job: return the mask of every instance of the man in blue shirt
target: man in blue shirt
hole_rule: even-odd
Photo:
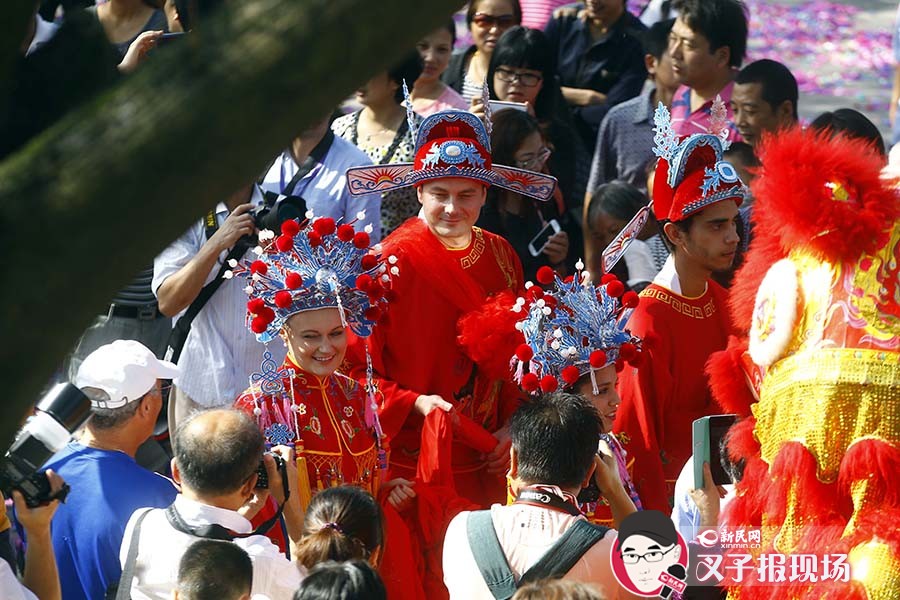
[[[358,166],[368,166],[373,163],[364,152],[348,141],[334,135],[329,126],[329,119],[325,118],[302,133],[292,141],[291,146],[277,158],[266,173],[260,186],[264,191],[301,197],[317,217],[331,217],[337,221],[347,223],[357,219],[360,212],[365,213],[356,229],[361,230],[370,226],[369,236],[373,244],[381,240],[381,194],[370,194],[359,196],[351,196],[347,188],[345,175],[348,168]]]
[[[92,415],[79,441],[70,443],[44,466],[55,470],[72,487],[67,502],[60,505],[53,520],[51,530],[64,600],[96,600],[104,598],[108,585],[117,582],[120,576],[119,550],[128,519],[135,510],[142,507],[167,507],[178,493],[171,481],[139,466],[133,459],[137,448],[151,436],[162,404],[162,381],[175,377],[179,370],[174,364],[158,360],[149,349],[134,340],[120,340],[101,347],[88,356],[80,366],[74,383],[91,398]]]

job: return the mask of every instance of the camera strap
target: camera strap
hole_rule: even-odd
[[[332,130],[329,127],[324,136],[313,149],[301,165],[299,165],[298,170],[285,186],[284,179],[282,174],[282,185],[281,194],[288,196],[292,195],[297,184],[319,164],[323,164],[324,158],[333,143],[335,136]]]
[[[523,488],[518,494],[514,502],[516,504],[523,504],[542,507],[567,513],[573,516],[581,516],[582,514],[577,505],[574,496],[570,499],[560,495],[560,491],[556,488],[552,486],[542,486],[536,485]]]
[[[229,269],[229,260],[239,260],[251,245],[242,237],[230,251],[212,281],[205,285],[183,315],[178,319],[173,328],[169,338],[166,360],[177,363],[191,328],[192,322],[212,296],[224,282],[224,272]]]
[[[251,532],[243,534],[237,533],[219,524],[209,524],[194,526],[188,524],[172,504],[165,511],[165,515],[168,522],[173,529],[195,537],[224,541],[232,541],[258,535],[265,535],[281,518],[285,504],[280,504],[276,513]]]

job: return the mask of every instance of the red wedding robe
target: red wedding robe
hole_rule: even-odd
[[[520,401],[519,391],[508,381],[492,380],[481,372],[457,342],[459,320],[463,315],[480,308],[490,295],[507,290],[518,293],[524,284],[521,263],[509,243],[492,233],[474,227],[470,245],[460,250],[447,249],[420,219],[410,219],[383,242],[383,255],[396,255],[400,275],[393,278],[392,287],[396,297],[390,304],[386,320],[378,324],[368,342],[380,397],[379,413],[382,427],[390,442],[390,466],[393,477],[415,478],[423,419],[413,408],[416,398],[423,394],[439,395],[490,433],[503,426]],[[505,500],[505,484],[501,476],[486,475],[480,452],[455,441],[452,450],[452,470],[457,493],[482,507]],[[365,376],[364,340],[356,340],[348,356],[354,363],[354,375],[361,379]]]
[[[642,300],[627,323],[631,333],[645,340],[645,355],[639,370],[627,365],[620,375],[618,389],[622,402],[613,428],[633,461],[633,482],[645,509],[656,509],[668,514],[671,510],[675,480],[692,452],[692,422],[697,418],[718,413],[719,409],[711,395],[704,366],[712,353],[725,349],[730,331],[726,289],[709,280],[706,292],[698,298],[687,298],[653,282],[640,294]]]

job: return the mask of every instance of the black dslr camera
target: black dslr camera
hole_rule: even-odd
[[[258,479],[255,487],[258,489],[269,489],[269,484],[268,473],[266,469],[264,460],[261,460],[257,470]],[[281,476],[286,489],[287,487],[287,480],[286,461],[280,456],[273,453],[269,453],[274,459],[278,470]]]
[[[0,464],[0,489],[7,498],[14,489],[20,491],[29,507],[35,507],[58,498],[63,501],[69,490],[68,484],[56,493],[52,493],[50,483],[42,468],[52,455],[68,444],[72,434],[90,417],[90,400],[82,391],[70,383],[62,383],[53,387],[37,404],[35,414],[27,420]]]
[[[291,219],[298,219],[302,222],[306,218],[307,206],[305,200],[298,196],[287,196],[268,191],[263,193],[263,202],[257,207],[251,211],[257,230],[270,230],[279,235],[282,222]]]

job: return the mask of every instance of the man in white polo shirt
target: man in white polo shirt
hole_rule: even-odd
[[[253,562],[253,597],[290,600],[301,581],[300,570],[261,532],[254,532],[248,517],[266,493],[255,489],[258,479],[257,468],[264,449],[264,440],[256,424],[241,412],[229,410],[208,410],[191,416],[177,427],[175,443],[175,457],[172,463],[173,477],[181,486],[181,492],[168,509],[140,509],[133,514],[128,524],[120,551],[123,573],[119,588],[130,589],[131,600],[168,600],[176,584],[180,559],[189,546],[199,539],[230,540],[245,550]],[[285,522],[292,545],[301,537],[303,517],[298,494],[294,493],[284,502],[282,480],[272,456],[266,455],[265,460],[271,493],[284,508]],[[292,452],[285,447],[276,447],[285,460],[289,489],[297,490],[296,465]]]

